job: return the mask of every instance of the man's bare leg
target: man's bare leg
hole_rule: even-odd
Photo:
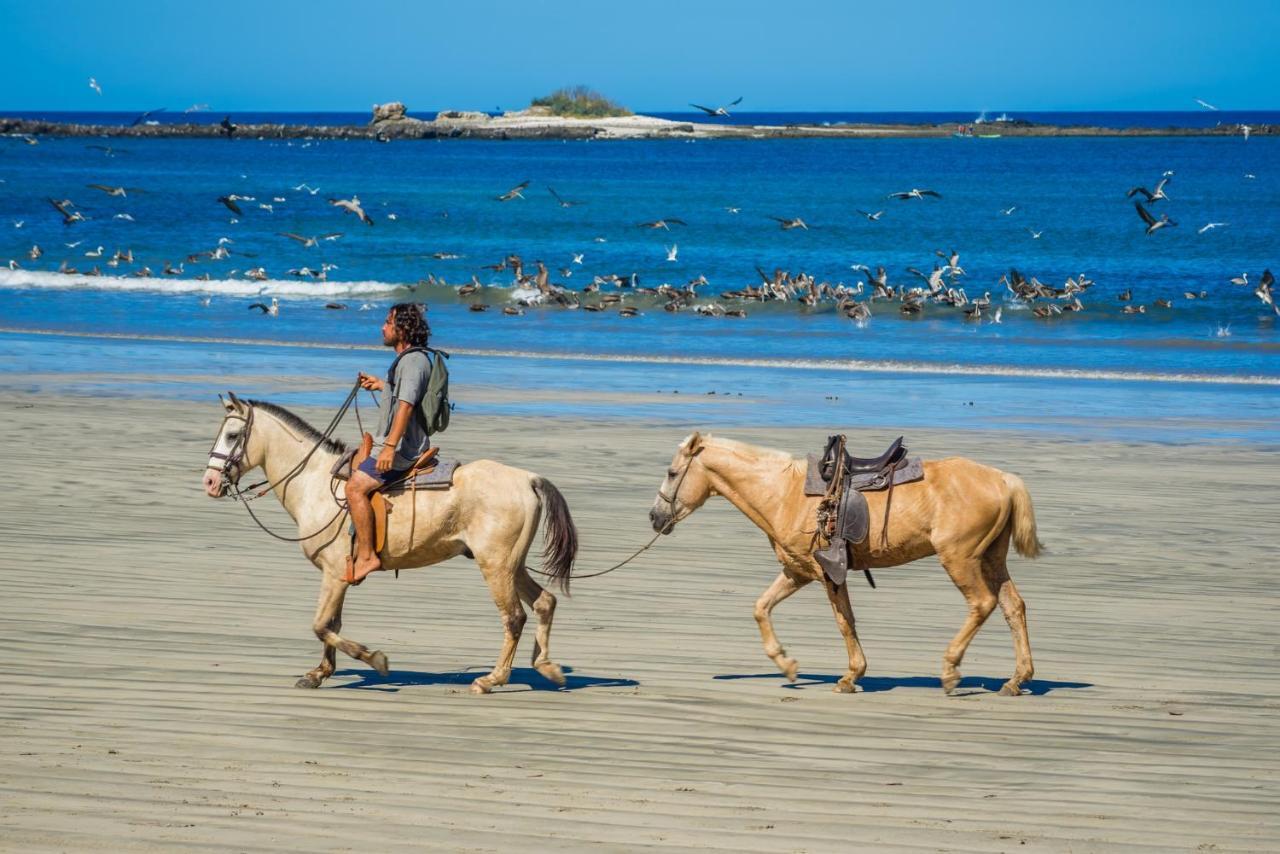
[[[362,471],[355,471],[349,479],[346,488],[347,502],[356,533],[356,541],[353,572],[354,582],[358,584],[365,576],[382,568],[381,562],[374,549],[374,517],[369,495],[382,484]]]

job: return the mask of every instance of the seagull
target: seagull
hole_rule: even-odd
[[[79,240],[69,243],[63,243],[68,248],[75,248],[81,244],[84,240]]]
[[[258,207],[269,212],[274,212],[273,204],[267,203],[259,203]]]
[[[712,108],[692,103],[689,105],[713,117],[729,117],[728,107],[734,107],[744,99],[741,95],[737,99],[724,106],[720,106]]]
[[[1043,230],[1039,231],[1035,231],[1029,227],[1027,229],[1032,239],[1039,239],[1043,233]]]
[[[1004,215],[1010,215],[1017,209],[1017,205],[1013,205],[1000,211]]]
[[[1223,222],[1209,222],[1202,227],[1196,232],[1199,234],[1203,234],[1216,228],[1229,226],[1229,223]]]
[[[216,199],[225,206],[233,213],[239,216],[244,213],[237,203],[240,197],[233,194],[225,196],[221,196]]]
[[[100,96],[102,95],[102,87],[94,77],[90,77],[88,81],[88,86],[91,88]]]
[[[580,205],[585,203],[578,201],[572,201],[562,198],[552,187],[548,186],[548,190],[562,208],[568,208]]]
[[[161,112],[164,112],[168,109],[163,107],[147,111],[140,114],[131,122],[131,126],[136,126],[149,120],[150,117]]]
[[[583,264],[583,260],[585,253],[574,253],[572,263],[579,265]]]
[[[273,297],[269,306],[263,303],[255,303],[248,306],[249,309],[259,309],[265,315],[278,316],[279,312],[279,308],[278,299]]]
[[[501,195],[494,197],[496,201],[505,202],[510,201],[516,198],[524,199],[522,191],[527,188],[530,182],[529,180],[525,180],[516,186]]]
[[[112,186],[100,184],[91,184],[86,187],[99,190],[110,196],[123,197],[127,197],[127,189],[131,189],[135,192],[141,192],[136,188],[126,188],[122,186]]]
[[[278,236],[287,237],[300,243],[305,247],[312,247],[317,246],[319,240],[335,240],[343,236],[343,233],[331,233],[318,236],[302,236],[295,233],[285,233],[277,232]]]
[[[1209,110],[1213,111],[1217,111],[1220,109],[1214,105],[1207,102],[1199,98],[1194,98],[1193,100],[1202,107]]]
[[[320,188],[312,188],[305,182],[291,188],[295,191],[300,191],[305,190],[311,195],[316,195]]]
[[[861,215],[871,222],[878,222],[885,212],[882,210],[874,212],[869,212],[858,209],[857,213]]]
[[[1134,206],[1140,216],[1147,226],[1145,233],[1149,235],[1166,226],[1175,226],[1178,224],[1169,218],[1167,214],[1162,214],[1159,220],[1155,219],[1149,211],[1139,202],[1135,201]]]
[[[1168,200],[1169,198],[1165,192],[1164,188],[1170,178],[1164,177],[1156,184],[1154,192],[1148,190],[1143,187],[1134,187],[1127,192],[1126,197],[1131,198],[1136,194],[1140,193],[1146,197],[1149,204],[1162,199]]]
[[[15,229],[19,229],[23,228],[25,224],[25,220],[13,220],[13,226]]]
[[[941,194],[933,190],[912,188],[910,191],[902,191],[888,194],[885,198],[892,198],[901,200],[918,199],[922,199],[927,196],[942,199]]]
[[[773,216],[768,217],[778,222],[782,230],[791,230],[797,228],[808,230],[807,224],[799,217],[789,219]]]
[[[723,208],[727,212],[731,214],[736,214],[740,213],[741,209],[740,207],[732,206],[727,206]]]
[[[113,219],[131,222],[135,221],[134,217],[130,214],[126,212],[121,212],[123,213],[118,213],[113,216]]]
[[[1245,124],[1241,124],[1240,129],[1245,141],[1247,142],[1249,138],[1252,129],[1251,126]]]
[[[368,225],[374,225],[374,220],[363,210],[358,196],[353,195],[351,199],[347,200],[330,198],[328,201],[330,204],[343,209],[357,216]]]
[[[687,226],[686,222],[680,219],[674,218],[666,218],[648,222],[640,223],[637,227],[652,229],[660,229],[669,230],[669,224],[675,224]]]
[[[666,261],[671,262],[677,262],[678,244],[674,244],[671,246],[666,248]]]

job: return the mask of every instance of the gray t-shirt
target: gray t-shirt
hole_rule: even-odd
[[[408,402],[417,408],[426,394],[431,370],[430,354],[423,352],[408,352],[401,357],[395,369],[395,375],[383,390],[379,408],[380,415],[378,432],[375,436],[375,452],[380,451],[390,430],[400,401]],[[431,444],[418,412],[414,412],[396,450],[393,467],[397,469],[407,469]]]

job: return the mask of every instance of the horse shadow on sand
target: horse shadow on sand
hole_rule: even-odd
[[[355,681],[338,683],[330,682],[326,688],[369,690],[393,693],[405,688],[437,685],[452,686],[468,689],[474,679],[491,671],[488,667],[438,673],[393,669],[385,678],[375,671],[359,669],[338,670],[333,677],[356,677]],[[549,680],[532,668],[522,667],[513,668],[507,685],[494,689],[494,693],[533,691],[568,692],[593,688],[627,688],[638,687],[640,683],[634,679],[597,677],[576,674],[571,666],[561,666],[567,683],[562,687]]]
[[[942,690],[940,677],[913,676],[895,677],[863,676],[857,683],[858,692],[877,693],[903,688],[916,688]],[[1008,677],[967,676],[962,678],[952,696],[967,696],[986,693],[997,693]],[[1022,694],[1043,695],[1062,689],[1080,689],[1093,687],[1093,683],[1056,681],[1032,679],[1022,685]],[[795,683],[783,683],[781,687],[792,690],[799,690],[818,685],[835,685],[842,675],[820,674],[799,674]],[[725,674],[713,676],[717,680],[732,680],[747,679],[780,680],[785,679],[779,672],[755,674]]]

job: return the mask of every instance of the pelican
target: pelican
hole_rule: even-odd
[[[332,198],[328,200],[329,204],[342,209],[356,216],[370,226],[374,226],[374,220],[366,213],[362,207],[358,196],[353,195],[351,199],[340,199]]]
[[[1225,227],[1229,225],[1229,223],[1223,222],[1209,222],[1196,231],[1199,234],[1203,234],[1216,228]]]
[[[578,201],[572,201],[562,198],[552,187],[548,186],[549,191],[561,208],[568,208],[580,205],[585,203]]]
[[[1248,273],[1244,272],[1239,277],[1235,277],[1230,280],[1231,284],[1245,286],[1249,285],[1248,278]]]
[[[874,212],[868,212],[858,209],[857,213],[861,215],[869,221],[872,222],[878,222],[885,212],[882,210]]]
[[[37,260],[44,252],[38,244],[33,244],[28,253],[28,257],[32,260]]]
[[[737,99],[724,106],[719,106],[712,108],[692,103],[690,105],[712,117],[729,117],[730,115],[727,108],[735,106],[744,99],[740,95]]]
[[[1166,176],[1161,179],[1155,186],[1154,192],[1150,191],[1143,187],[1133,187],[1127,192],[1126,196],[1130,198],[1139,193],[1145,196],[1149,204],[1163,199],[1168,200],[1169,198],[1164,189],[1170,177]]]
[[[683,226],[687,226],[686,222],[680,219],[674,218],[666,218],[653,221],[640,223],[637,227],[652,229],[660,229],[669,230],[669,224],[677,224]],[[598,237],[597,242],[603,242]]]
[[[278,299],[273,297],[269,306],[263,303],[255,303],[248,306],[249,309],[258,309],[265,315],[278,316],[279,312],[279,306]]]
[[[808,230],[807,224],[799,217],[789,219],[773,216],[768,217],[778,222],[782,230],[791,230],[797,228]]]
[[[103,246],[99,245],[96,249],[87,251],[84,254],[85,257],[96,258],[101,257],[104,251]]]
[[[61,201],[49,198],[48,201],[63,217],[63,222],[64,226],[68,226],[76,222],[82,222],[87,220],[79,211],[73,211],[74,203],[68,199],[61,200]]]
[[[99,83],[93,76],[88,79],[88,86],[96,92],[100,96],[103,94],[101,85]]]
[[[320,240],[334,240],[343,236],[343,233],[333,233],[316,236],[307,237],[292,233],[283,233],[277,232],[278,236],[286,237],[300,243],[305,247],[313,247],[317,246]]]
[[[221,203],[237,216],[243,215],[243,211],[236,202],[242,198],[234,194],[230,194],[225,196],[219,196],[216,200]]]
[[[269,212],[273,213],[274,209],[273,204],[267,203],[259,203],[258,207]]]
[[[926,197],[942,198],[941,194],[931,189],[921,189],[913,188],[908,191],[902,191],[888,194],[885,198],[891,198],[900,200],[919,199],[923,199]]]
[[[525,180],[516,186],[501,195],[494,197],[496,201],[507,202],[517,198],[524,199],[522,191],[527,188],[530,182],[529,180]]]
[[[678,244],[674,244],[671,246],[666,248],[666,261],[671,262],[677,262]]]
[[[1202,299],[1206,299],[1208,295],[1207,292],[1202,290],[1198,293],[1190,291],[1185,291],[1183,295],[1185,299],[1189,300]]]
[[[1142,219],[1147,225],[1145,232],[1149,236],[1165,226],[1175,226],[1178,224],[1169,218],[1167,214],[1162,214],[1159,220],[1155,219],[1149,211],[1140,202],[1134,201],[1135,208]]]
[[[1274,283],[1274,278],[1269,269],[1263,271],[1261,278],[1254,292],[1264,304],[1270,306],[1278,317],[1280,315],[1280,306],[1276,305],[1272,291]]]
[[[112,186],[100,184],[88,184],[87,188],[100,190],[109,196],[122,197],[127,197],[127,191],[132,190],[135,192],[141,192],[136,188],[128,188],[121,186]]]

